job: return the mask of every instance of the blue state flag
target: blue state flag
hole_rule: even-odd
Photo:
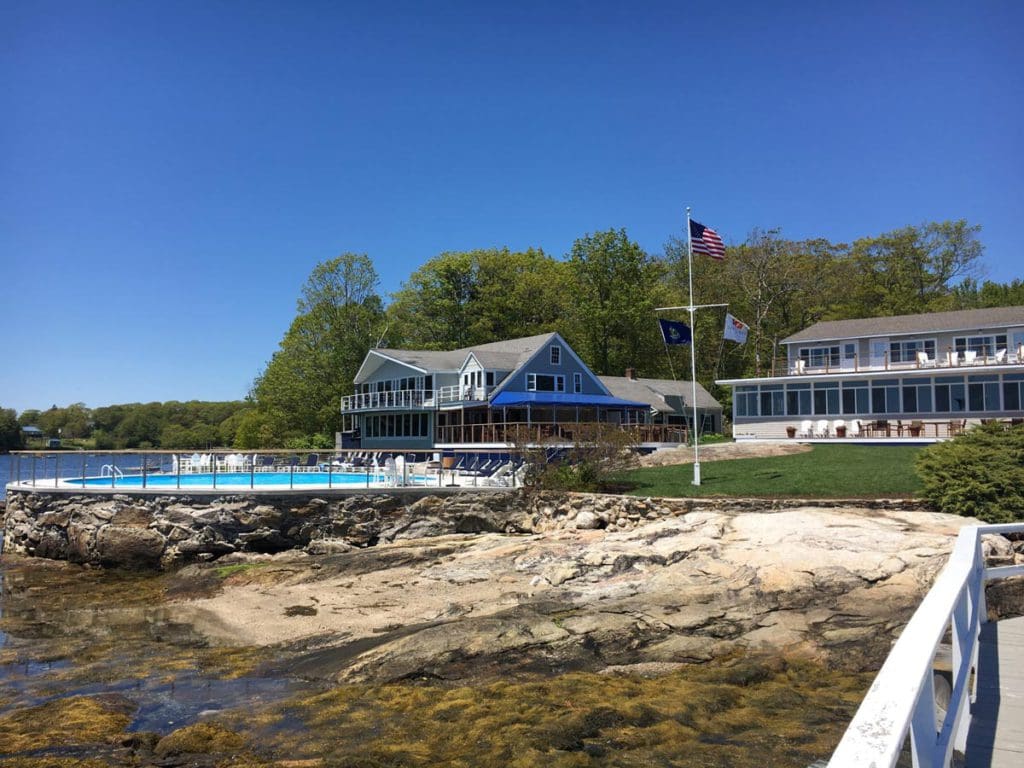
[[[692,339],[691,329],[685,323],[678,321],[671,321],[663,319],[659,319],[659,323],[661,331],[665,344],[687,344],[691,343]]]

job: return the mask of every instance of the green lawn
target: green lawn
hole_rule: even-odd
[[[642,468],[617,475],[615,481],[635,485],[627,491],[635,495],[669,497],[706,496],[848,498],[911,497],[922,487],[913,468],[913,461],[920,447],[906,446],[850,446],[825,444],[815,446],[808,452],[778,457],[701,462],[702,486],[692,486],[693,466],[688,465]]]

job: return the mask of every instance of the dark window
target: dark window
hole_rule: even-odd
[[[1003,398],[1005,410],[1018,410],[1021,408],[1020,389],[1020,382],[1012,381],[1008,381],[1003,383]]]

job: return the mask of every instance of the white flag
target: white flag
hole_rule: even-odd
[[[742,344],[746,342],[749,329],[749,326],[738,320],[731,315],[727,313],[725,321],[724,338]]]

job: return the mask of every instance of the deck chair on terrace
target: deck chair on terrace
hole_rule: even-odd
[[[813,422],[810,420],[804,420],[800,422],[800,427],[797,434],[798,436],[807,437],[813,437]]]

